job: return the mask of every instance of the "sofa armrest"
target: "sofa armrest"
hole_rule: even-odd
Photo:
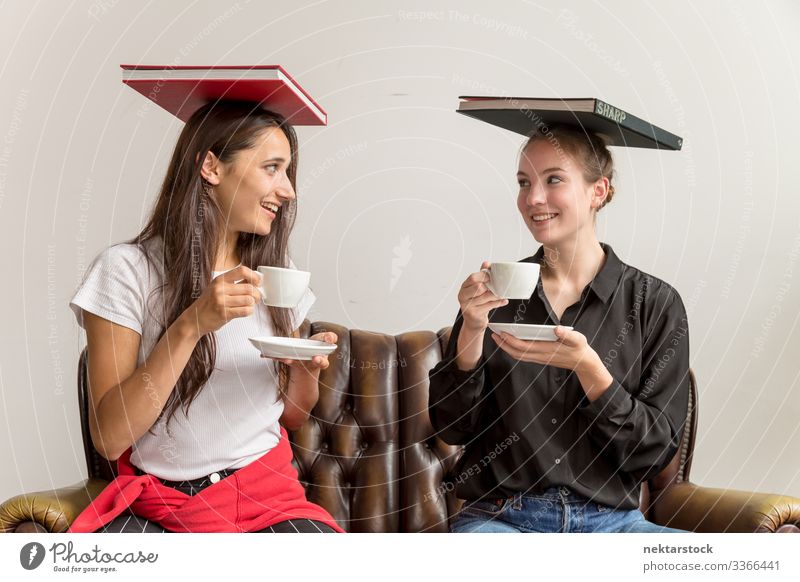
[[[689,483],[681,483],[653,493],[651,508],[651,519],[658,524],[679,529],[698,532],[746,532],[750,533],[789,532],[800,533],[800,499],[781,495],[702,487]]]
[[[0,533],[16,532],[18,527],[28,531],[39,529],[35,525],[42,526],[47,532],[58,533],[66,531],[78,515],[98,496],[108,483],[106,480],[91,478],[71,486],[58,489],[19,495],[6,501],[0,505]]]

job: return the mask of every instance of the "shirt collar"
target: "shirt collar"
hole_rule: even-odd
[[[600,244],[606,256],[605,264],[590,283],[590,287],[599,298],[605,303],[610,299],[618,284],[622,271],[623,264],[614,252],[610,245],[601,242]],[[541,264],[544,254],[544,248],[542,245],[529,261]]]

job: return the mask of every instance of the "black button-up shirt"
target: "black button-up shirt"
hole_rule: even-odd
[[[664,282],[620,261],[609,245],[601,244],[607,258],[599,273],[583,291],[579,301],[566,309],[560,322],[548,303],[541,281],[529,300],[514,300],[490,313],[490,322],[567,325],[584,334],[614,379],[609,389],[593,402],[588,400],[573,370],[518,361],[499,348],[488,329],[484,336],[483,355],[475,371],[459,371],[455,362],[457,338],[463,321],[459,310],[444,358],[430,373],[430,417],[439,437],[449,444],[465,444],[465,451],[451,477],[458,498],[472,500],[484,497],[507,497],[517,493],[536,493],[559,484],[602,504],[631,509],[639,506],[640,483],[658,474],[676,454],[687,413],[689,386],[689,350],[688,325],[684,305],[676,290]],[[522,262],[542,263],[543,248]]]

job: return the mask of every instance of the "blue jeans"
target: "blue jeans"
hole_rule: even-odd
[[[572,492],[566,487],[558,486],[547,489],[544,493],[529,495],[518,494],[506,499],[487,499],[465,503],[464,507],[452,520],[450,531],[454,533],[570,533],[593,532],[618,533],[685,533],[681,530],[660,526],[647,521],[639,510],[617,509],[594,502]]]

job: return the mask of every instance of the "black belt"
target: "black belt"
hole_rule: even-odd
[[[184,488],[189,487],[196,489],[211,485],[231,475],[240,469],[226,469],[224,470],[216,471],[206,476],[192,480],[176,481],[172,481],[160,479],[158,480],[164,485],[175,488]]]

